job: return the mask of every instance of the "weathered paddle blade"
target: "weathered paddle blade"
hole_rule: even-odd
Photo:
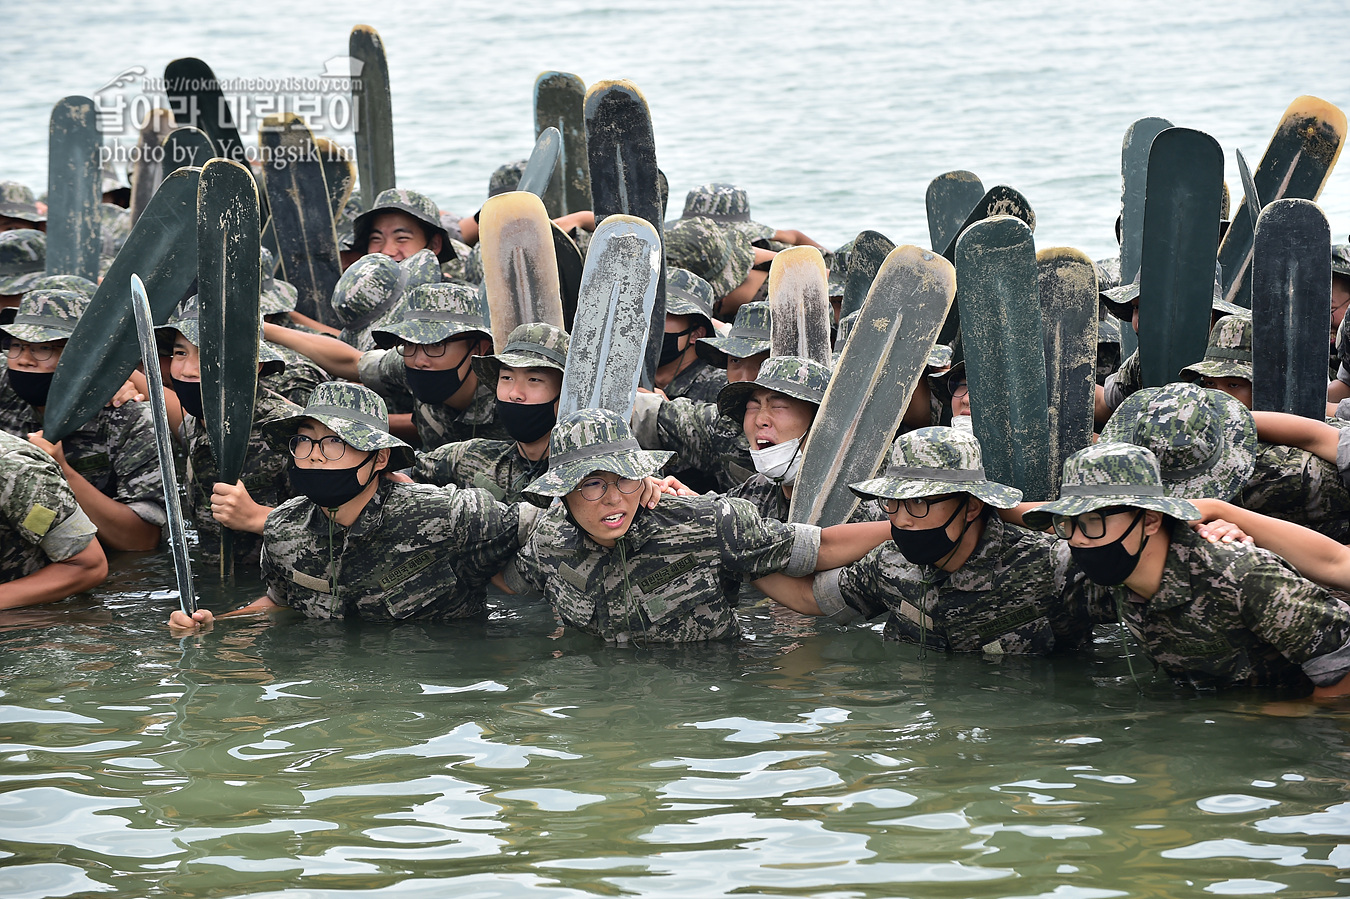
[[[131,168],[131,186],[130,219],[133,226],[139,219],[153,194],[167,173],[163,160],[162,149],[165,140],[174,127],[172,113],[168,110],[156,108],[150,110],[140,131],[136,158]]]
[[[1240,176],[1244,191],[1244,203],[1254,227],[1259,219],[1262,207],[1251,172],[1241,150],[1237,149],[1235,153]]]
[[[307,126],[298,116],[289,114],[279,117],[267,117],[259,134],[260,144],[269,162],[264,166],[264,182],[269,201],[272,228],[279,248],[280,269],[285,280],[297,288],[297,310],[323,323],[336,326],[341,325],[331,307],[332,291],[341,275],[341,265],[324,167],[314,148],[314,142]]]
[[[228,104],[210,67],[199,58],[182,58],[170,62],[165,68],[165,85],[170,107],[179,125],[197,128],[209,136],[216,155],[242,163],[246,162],[244,148]],[[202,157],[194,165],[203,166],[206,160]]]
[[[935,251],[945,250],[952,242],[971,211],[986,193],[979,177],[969,171],[957,170],[939,176],[931,181],[926,191],[926,206],[931,245]]]
[[[134,274],[129,279],[131,315],[134,319],[138,345],[145,372],[156,438],[157,452],[164,491],[170,548],[173,556],[181,610],[190,616],[196,609],[196,598],[193,583],[175,470],[170,428],[165,407],[164,391],[152,315],[145,287],[140,278]]]
[[[1120,284],[1132,284],[1138,275],[1142,256],[1142,241],[1145,193],[1149,153],[1153,141],[1159,133],[1173,125],[1168,120],[1156,117],[1147,117],[1135,121],[1127,130],[1123,138],[1121,159],[1122,189],[1120,255]],[[1138,344],[1134,330],[1128,325],[1121,327],[1121,358],[1126,358],[1135,352]]]
[[[141,272],[152,302],[153,322],[161,325],[186,296],[197,275],[196,203],[200,169],[186,168],[172,173],[161,185],[109,269],[67,343],[53,379],[44,416],[44,432],[48,440],[59,441],[93,418],[108,402],[125,381],[139,359],[129,286],[132,274]]]
[[[664,213],[650,112],[644,97],[633,83],[621,80],[597,82],[587,91],[584,106],[593,208],[597,224],[614,213],[643,218],[661,235]],[[665,318],[665,263],[662,255],[643,368],[643,383],[653,384],[661,347]]]
[[[563,381],[559,415],[585,408],[607,408],[628,419],[632,414],[658,282],[662,255],[660,236],[650,223],[635,216],[615,215],[606,219],[595,231],[589,247]]]
[[[956,267],[966,367],[974,433],[981,443],[986,474],[992,480],[1019,488],[1030,502],[1052,497],[1048,403],[1037,267],[1032,233],[1026,223],[1013,216],[995,216],[970,225],[957,240]]]
[[[1320,208],[1310,200],[1282,199],[1269,204],[1260,214],[1255,233],[1252,283],[1253,345],[1253,409],[1284,412],[1323,421],[1326,407],[1326,349],[1328,337],[1332,275],[1330,264],[1331,241],[1328,223]]]
[[[829,301],[828,279],[823,257],[814,246],[791,247],[777,254],[771,263],[768,282],[771,328],[771,355],[793,355],[811,359],[829,367],[831,362],[830,324],[831,312]]]
[[[888,238],[876,231],[866,230],[857,235],[848,258],[845,284],[840,313],[840,319],[859,310],[867,296],[878,271],[896,245]]]
[[[1205,354],[1213,301],[1214,265],[1222,190],[1223,154],[1216,140],[1201,131],[1174,127],[1161,132],[1153,141],[1148,167],[1140,287],[1139,338],[1142,379],[1144,387],[1162,386],[1177,379],[1181,369],[1200,360]]]
[[[391,93],[388,65],[382,41],[377,31],[369,25],[356,25],[349,36],[349,55],[362,63],[359,77],[354,77],[352,82],[354,123],[354,138],[363,208],[369,209],[380,192],[396,186]]]
[[[970,210],[961,226],[954,233],[950,242],[941,255],[955,263],[956,243],[962,233],[974,223],[998,215],[1010,215],[1022,220],[1033,233],[1035,226],[1035,215],[1025,197],[1012,188],[1002,185],[996,185],[988,190],[974,208]],[[956,339],[960,329],[960,313],[961,305],[959,301],[952,306],[938,339],[939,343],[950,344]]]
[[[184,167],[203,167],[208,159],[215,158],[226,158],[218,153],[210,138],[205,132],[193,127],[180,126],[169,133],[163,142],[163,171],[171,172]]]
[[[561,153],[558,163],[559,177],[551,181],[542,198],[552,218],[591,208],[591,191],[584,108],[586,91],[584,82],[575,74],[549,71],[539,75],[534,85],[534,107],[536,135],[549,127],[557,128],[561,135]]]
[[[563,314],[564,329],[571,333],[577,307],[584,266],[584,257],[574,240],[554,223],[550,222],[557,264]]]
[[[314,144],[321,160],[325,184],[329,198],[332,218],[337,221],[353,191],[356,179],[356,167],[344,149],[332,141],[325,138],[314,138]]]
[[[518,186],[518,190],[528,192],[542,198],[551,182],[561,154],[561,135],[557,128],[547,127],[539,134]]]
[[[1038,289],[1044,333],[1044,351],[1048,406],[1051,498],[1057,498],[1064,458],[1092,442],[1097,347],[1098,287],[1095,268],[1087,255],[1076,249],[1056,247],[1037,252]]]
[[[479,225],[484,281],[494,346],[499,354],[505,350],[510,332],[521,323],[542,322],[563,328],[563,310],[552,226],[542,201],[535,193],[514,190],[489,198],[481,208]]]
[[[1258,166],[1253,179],[1255,193],[1264,205],[1283,198],[1317,200],[1343,148],[1348,120],[1342,111],[1326,101],[1310,96],[1300,96],[1288,107]],[[1219,247],[1218,258],[1223,268],[1223,299],[1250,308],[1250,276],[1254,229],[1251,222],[1240,216],[1233,220]]]
[[[49,126],[48,206],[46,230],[46,272],[55,275],[77,275],[96,282],[99,271],[100,228],[99,207],[101,196],[99,152],[102,144],[93,101],[87,97],[69,96],[57,102],[51,112]]]
[[[875,476],[883,462],[947,313],[956,295],[956,273],[951,263],[937,254],[909,245],[893,250],[883,262],[858,315],[858,322],[839,359],[807,440],[789,514],[789,521],[827,526],[847,521],[859,502],[847,485]]]

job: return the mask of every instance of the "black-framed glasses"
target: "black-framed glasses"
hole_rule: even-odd
[[[965,397],[968,393],[968,384],[966,380],[949,382],[950,397],[954,398]]]
[[[64,343],[31,343],[8,336],[4,336],[0,341],[0,347],[9,359],[17,359],[25,349],[36,362],[47,362],[62,349]]]
[[[593,477],[583,480],[577,489],[583,499],[592,502],[599,501],[612,485],[622,494],[630,495],[636,492],[642,485],[642,480],[622,477],[612,482],[600,477]]]
[[[883,497],[876,498],[876,504],[887,515],[895,514],[904,506],[907,516],[914,519],[921,519],[927,517],[933,506],[954,498],[955,494],[946,494],[940,496],[936,496],[900,499]]]
[[[1052,528],[1055,535],[1064,540],[1072,539],[1075,529],[1087,539],[1098,539],[1106,535],[1106,519],[1112,516],[1137,511],[1141,516],[1144,510],[1137,510],[1127,507],[1111,507],[1084,513],[1077,516],[1052,515]]]
[[[444,356],[451,341],[445,340],[430,344],[420,344],[406,341],[398,343],[397,348],[400,355],[405,358],[412,358],[420,349],[425,356],[432,358],[440,358]]]
[[[316,444],[323,458],[329,461],[337,461],[343,457],[348,445],[338,436],[327,436],[317,439],[302,435],[296,435],[289,440],[289,448],[292,455],[295,459],[306,459],[310,457]]]

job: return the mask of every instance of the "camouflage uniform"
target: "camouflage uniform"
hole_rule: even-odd
[[[365,252],[368,245],[375,218],[383,212],[403,212],[423,223],[434,233],[438,233],[442,238],[442,250],[437,255],[438,261],[444,263],[453,258],[455,254],[449,235],[440,222],[440,213],[436,203],[428,197],[417,192],[405,189],[390,188],[380,192],[371,208],[356,217],[353,222],[353,248]]]
[[[16,296],[32,289],[35,281],[43,276],[45,265],[45,233],[32,229],[17,229],[0,233],[0,296]]]
[[[668,265],[686,269],[708,282],[718,303],[744,281],[749,274],[754,262],[754,250],[748,237],[739,231],[731,230],[705,217],[682,218],[663,233],[664,250]],[[714,315],[719,307],[714,303]]]
[[[769,353],[771,349],[770,336],[770,311],[767,303],[745,303],[737,310],[735,321],[726,337],[711,336],[699,339],[696,344],[696,352],[700,358],[719,369],[727,370],[729,357],[743,360],[762,353]]]
[[[667,278],[666,314],[691,317],[691,326],[702,325],[710,335],[715,333],[713,326],[713,301],[712,288],[704,279],[684,269],[669,268]],[[694,342],[696,357],[675,375],[663,390],[669,398],[686,397],[697,402],[715,402],[718,391],[727,384],[725,369],[710,364],[698,350],[698,343]]]
[[[749,453],[750,445],[740,424],[724,417],[715,403],[697,403],[685,398],[666,400],[655,394],[638,392],[633,415],[633,432],[644,449],[673,451],[676,455],[669,469],[676,472],[696,471],[709,478],[719,493],[729,491],[756,473]]]
[[[260,376],[260,384],[272,392],[281,396],[297,405],[304,405],[315,388],[320,384],[333,380],[325,371],[307,357],[284,346],[268,342],[267,346],[284,360],[285,367],[282,371]]]
[[[790,501],[780,486],[765,476],[755,472],[738,484],[724,492],[727,496],[746,500],[752,504],[763,518],[787,522],[790,509]],[[848,521],[852,522],[884,520],[885,516],[875,505],[863,502],[856,506]]]
[[[691,189],[687,195],[681,219],[700,217],[709,219],[744,235],[751,242],[768,246],[775,232],[773,228],[753,222],[750,217],[750,208],[746,191],[728,183],[708,183]]]
[[[153,423],[148,403],[130,402],[118,407],[103,407],[96,416],[70,433],[61,442],[63,453],[71,467],[105,495],[127,506],[149,525],[162,526],[166,523],[164,488],[159,468]],[[34,343],[68,339],[88,301],[74,291],[38,290],[23,295],[15,322],[0,330],[17,339]],[[21,438],[43,428],[40,411],[17,394],[10,385],[6,359],[0,355],[0,429]]]
[[[0,582],[8,582],[32,573],[52,563],[67,560],[84,550],[94,538],[97,529],[78,505],[58,466],[45,452],[19,438],[0,431]]]
[[[36,224],[46,222],[46,216],[39,212],[33,192],[29,187],[21,183],[12,181],[2,181],[0,185],[0,217],[17,219]]]
[[[344,325],[339,338],[363,352],[377,346],[370,332],[396,321],[400,313],[399,303],[407,292],[421,284],[438,283],[441,279],[440,265],[430,250],[425,249],[399,262],[381,253],[373,253],[359,259],[346,269],[334,290],[331,305]]]
[[[612,547],[601,547],[571,521],[564,501],[550,509],[503,576],[511,590],[543,592],[564,624],[615,642],[666,643],[738,638],[742,632],[734,611],[741,581],[780,571],[800,575],[814,569],[819,548],[819,528],[763,520],[745,501],[711,496],[690,498],[664,497],[656,510],[639,509],[626,534]],[[658,470],[667,459],[668,453],[641,451],[618,415],[606,410],[583,410],[564,417],[555,428],[551,444],[549,473],[530,485],[529,491],[547,496],[565,496],[593,471],[609,471],[622,477],[639,478]]]
[[[335,524],[314,502],[303,496],[288,501],[268,515],[263,536],[262,571],[271,600],[313,618],[354,618],[368,620],[443,620],[476,616],[485,610],[485,585],[518,550],[538,512],[529,507],[500,505],[487,492],[382,482],[350,528]],[[355,449],[371,452],[384,448],[391,449],[390,468],[402,467],[411,460],[408,446],[388,433],[385,406],[374,393],[357,385],[333,383],[316,390],[312,406],[266,427],[267,436],[280,451],[305,418],[319,420]]]
[[[1105,378],[1103,386],[1104,400],[1107,406],[1113,410],[1119,407],[1125,399],[1142,388],[1142,373],[1138,348],[1122,362],[1117,370]]]

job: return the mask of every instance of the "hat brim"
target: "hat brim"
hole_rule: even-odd
[[[1201,377],[1218,378],[1241,378],[1249,381],[1253,380],[1253,364],[1231,360],[1203,360],[1181,370],[1179,375],[1183,380],[1194,381]]]
[[[746,359],[758,354],[771,352],[771,342],[767,339],[736,337],[710,337],[699,339],[695,345],[695,351],[699,358],[720,369],[727,369],[728,357]]]
[[[390,463],[387,470],[395,471],[415,465],[416,457],[414,451],[404,441],[390,434],[373,430],[369,427],[337,415],[321,413],[317,414],[301,413],[265,423],[261,429],[265,440],[278,452],[289,453],[289,442],[305,421],[318,421],[349,445],[362,452],[371,452],[388,448],[391,452]]]
[[[998,509],[1009,509],[1021,502],[1024,494],[1018,489],[987,480],[975,481],[947,481],[927,479],[915,479],[884,476],[849,485],[849,489],[861,498],[913,499],[953,493],[969,493],[988,505]]]
[[[69,328],[64,328],[30,324],[9,324],[0,329],[13,338],[29,343],[44,343],[59,340],[67,340],[72,336],[73,330]]]
[[[349,249],[360,250],[364,254],[369,244],[370,235],[375,217],[384,212],[402,212],[411,216],[423,225],[430,228],[442,237],[441,251],[436,254],[438,261],[442,263],[457,259],[458,255],[447,230],[437,222],[430,222],[422,212],[414,207],[397,204],[386,204],[367,211],[354,219],[352,225],[352,241]]]
[[[717,398],[717,404],[721,415],[738,421],[744,418],[745,407],[751,395],[757,390],[770,390],[811,404],[818,407],[823,401],[823,395],[816,395],[803,386],[786,382],[762,382],[758,380],[731,382],[721,389]]]
[[[1084,496],[1072,496],[1060,499],[1024,513],[1023,520],[1027,527],[1038,530],[1044,530],[1052,524],[1052,516],[1075,516],[1113,506],[1126,506],[1138,509],[1157,511],[1181,521],[1194,521],[1202,517],[1196,507],[1188,501],[1167,497],[1139,495],[1123,492],[1119,494]],[[1129,486],[1121,486],[1121,491],[1129,491]]]
[[[379,348],[388,349],[401,342],[406,342],[423,345],[432,345],[457,337],[473,336],[491,340],[491,333],[480,326],[463,323],[444,321],[414,320],[405,320],[384,325],[383,328],[371,330],[371,336]]]
[[[570,462],[554,467],[524,488],[524,493],[547,498],[564,496],[572,491],[590,474],[597,471],[611,473],[623,478],[640,479],[657,474],[675,454],[668,451],[627,450],[606,454],[602,454]]]
[[[496,383],[503,366],[514,369],[529,369],[538,368],[564,372],[564,367],[551,360],[538,356],[521,353],[504,353],[472,357],[471,364],[481,383],[492,385]]]
[[[47,221],[47,217],[39,212],[36,206],[29,206],[21,204],[0,203],[0,217],[12,218],[35,223],[42,223]]]
[[[298,290],[294,285],[284,281],[274,280],[271,288],[265,289],[260,292],[260,309],[262,315],[270,315],[293,311],[297,308]]]
[[[35,271],[27,272],[0,279],[0,295],[12,296],[19,295],[28,291],[33,283],[45,276],[45,271],[41,269]]]
[[[1138,281],[1101,291],[1098,296],[1106,305],[1111,314],[1125,322],[1133,321],[1133,301],[1140,296],[1140,287]]]

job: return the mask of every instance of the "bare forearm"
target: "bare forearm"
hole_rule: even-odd
[[[295,324],[335,337],[341,333],[340,330],[313,319],[293,310],[287,314]]]
[[[1290,522],[1270,517],[1217,500],[1192,500],[1206,521],[1221,518],[1238,526],[1260,546],[1282,557],[1306,577],[1320,584],[1340,590],[1350,589],[1350,548],[1314,531]]]
[[[755,587],[783,606],[804,615],[819,616],[823,614],[814,597],[813,591],[814,579],[810,577],[794,577],[779,573],[775,573],[758,579],[752,582]]]
[[[150,551],[158,546],[161,534],[159,527],[143,520],[136,512],[121,502],[102,493],[69,465],[65,463],[61,468],[80,506],[98,529],[98,540],[109,549],[125,551]]]
[[[333,377],[354,381],[359,380],[357,368],[361,353],[355,348],[333,337],[290,329],[268,323],[264,325],[264,335],[266,339],[289,348],[308,357]]]
[[[1328,461],[1335,462],[1340,429],[1324,422],[1286,413],[1263,411],[1253,411],[1252,416],[1257,429],[1258,436],[1262,441],[1302,449]]]
[[[885,542],[890,536],[890,521],[862,522],[842,524],[822,529],[816,571],[842,567],[860,559],[874,548]]]
[[[1327,399],[1330,404],[1335,404],[1346,398],[1350,398],[1350,385],[1338,379],[1329,382],[1327,390]]]
[[[0,609],[11,609],[53,602],[92,588],[103,582],[107,575],[106,558],[97,540],[92,540],[86,548],[71,558],[50,564],[28,575],[0,585]]]

